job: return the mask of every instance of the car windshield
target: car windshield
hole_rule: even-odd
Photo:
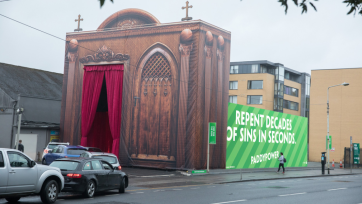
[[[95,156],[92,158],[96,158],[104,160],[110,163],[111,164],[116,164],[117,163],[117,159],[115,157],[107,156]]]
[[[79,164],[79,162],[71,161],[56,161],[52,162],[49,166],[54,167],[56,167],[62,170],[63,171],[71,171],[76,169]]]
[[[47,148],[49,149],[53,149],[59,145],[60,144],[49,144]]]
[[[88,151],[95,152],[102,152],[102,150],[98,148],[89,148]]]
[[[79,155],[83,153],[83,152],[87,150],[81,149],[68,149],[67,152],[68,155]]]

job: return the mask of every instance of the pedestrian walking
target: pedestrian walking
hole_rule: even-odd
[[[22,144],[22,140],[19,140],[18,149],[19,151],[24,152],[24,145]],[[16,148],[16,144],[14,148],[15,150]]]
[[[278,170],[277,173],[279,172],[281,167],[283,168],[283,175],[285,171],[284,165],[285,159],[283,154],[281,151],[280,155],[279,159],[278,159],[280,163],[279,164]]]

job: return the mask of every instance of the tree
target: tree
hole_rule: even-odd
[[[362,15],[362,0],[345,0],[341,3],[345,3],[350,9],[348,13],[347,12],[348,15],[352,13],[355,15],[357,13]],[[314,1],[319,1],[317,0],[291,0],[297,7],[301,7],[302,9],[302,14],[305,13],[307,13],[308,9],[308,5],[312,7],[316,12],[317,10],[317,9],[313,2]],[[278,0],[279,3],[281,3],[281,6],[285,7],[285,12],[287,15],[288,7],[288,0]],[[99,0],[100,2],[100,6],[101,8],[104,4],[106,0]],[[113,0],[109,0],[112,2],[113,4]],[[239,0],[241,1],[243,0]]]
[[[362,0],[345,0],[342,2],[348,5],[346,6],[351,8],[350,9],[348,13],[347,12],[348,15],[352,13],[355,15],[357,13],[361,14],[362,16]],[[308,5],[312,7],[316,12],[318,10],[312,1],[319,1],[317,0],[292,0],[296,6],[301,7],[302,9],[302,14],[305,13],[307,13],[308,9]],[[279,0],[277,1],[281,3],[281,6],[285,7],[285,13],[287,13],[288,7],[288,0]]]

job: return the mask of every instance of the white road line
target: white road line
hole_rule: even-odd
[[[177,190],[175,191],[179,190],[183,190],[181,189],[171,189],[173,190]]]
[[[215,186],[210,186],[207,188],[213,188],[217,186]]]
[[[157,191],[153,191],[156,192],[161,192],[166,190],[155,190]]]
[[[165,177],[174,176],[174,174],[169,174],[171,175],[160,175],[146,176],[136,176],[134,177],[141,178],[146,178],[159,177]]]
[[[304,192],[302,193],[289,194],[281,195],[278,196],[288,196],[299,195],[306,194],[306,192]]]
[[[342,190],[348,189],[346,188],[338,188],[336,189],[330,189],[326,191],[329,191]]]
[[[243,202],[247,200],[236,200],[234,201],[229,201],[225,202],[213,203],[211,204],[223,204],[230,203]]]
[[[190,188],[193,189],[200,189],[200,187],[195,187],[197,188]]]
[[[132,194],[140,194],[145,192],[136,192],[134,193],[129,193]]]

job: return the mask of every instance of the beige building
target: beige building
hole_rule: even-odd
[[[302,73],[285,67],[279,63],[274,63],[267,61],[249,61],[245,62],[230,62],[229,91],[229,102],[244,105],[296,115],[308,117],[309,113],[309,97],[310,75],[306,73]]]
[[[341,84],[345,82],[349,83],[349,86],[339,86],[330,88],[329,93],[330,114],[329,115],[330,120],[329,124],[330,130],[330,135],[332,135],[332,147],[335,148],[335,152],[330,151],[330,161],[334,160],[338,164],[341,159],[343,161],[345,147],[349,147],[350,143],[350,136],[353,136],[353,143],[362,143],[362,108],[360,104],[362,100],[362,68],[354,68],[350,69],[315,70],[311,72],[312,79],[311,90],[310,115],[309,160],[320,162],[321,152],[326,152],[327,118],[327,88],[330,86]]]

